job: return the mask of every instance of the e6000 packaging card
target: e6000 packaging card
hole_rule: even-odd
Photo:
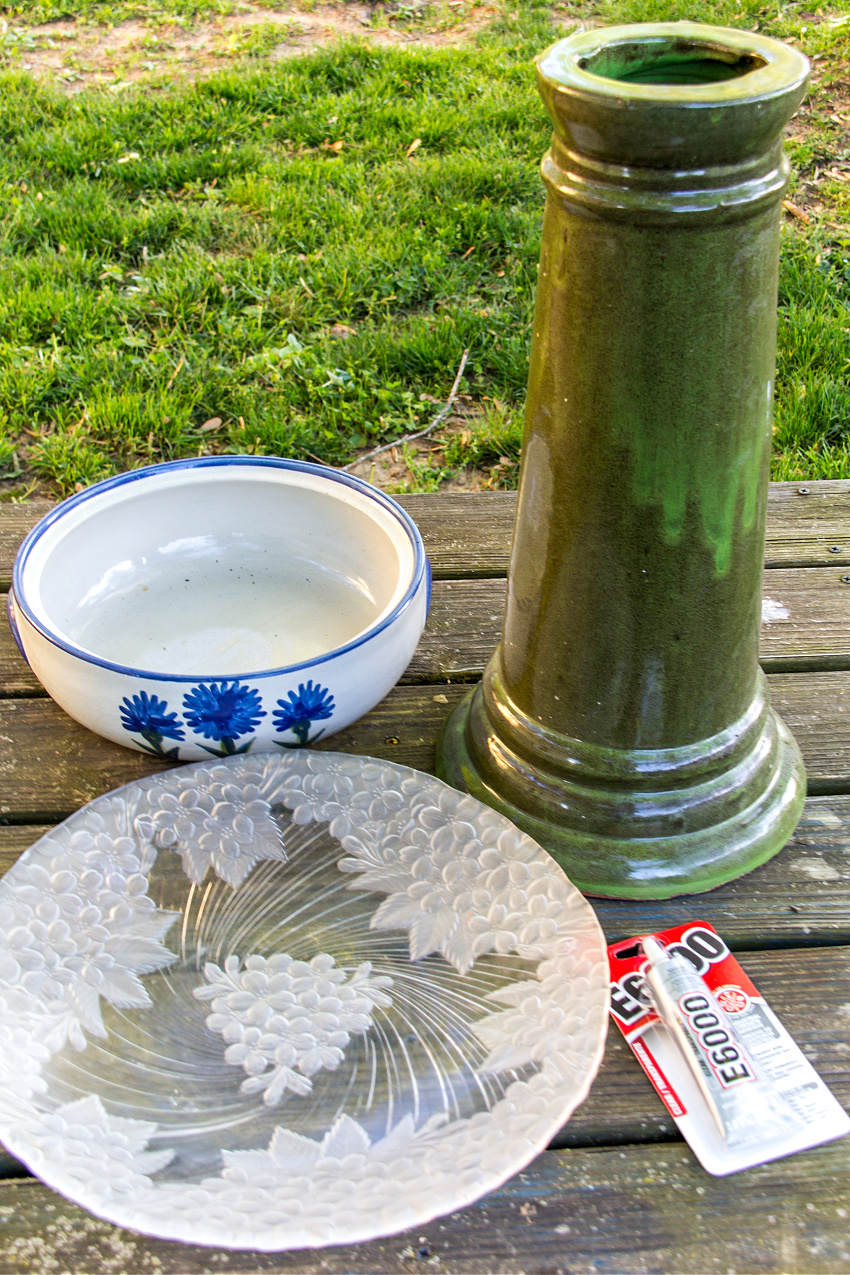
[[[645,981],[649,962],[639,936],[616,943],[608,948],[611,976],[611,1013],[648,1078],[705,1169],[716,1176],[726,1175],[834,1139],[850,1131],[850,1120],[712,926],[696,920],[650,936],[663,946],[671,964],[688,975],[668,1002],[685,1032],[666,1027],[657,992],[654,998]],[[724,1114],[736,1101],[748,1114],[746,1120],[724,1124]]]

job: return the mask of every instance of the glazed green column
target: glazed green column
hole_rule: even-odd
[[[594,30],[559,42],[538,60],[539,88],[556,130],[542,167],[547,194],[529,376],[522,472],[503,634],[479,688],[454,711],[440,745],[439,774],[506,813],[552,852],[576,884],[587,892],[615,897],[654,898],[709,889],[758,865],[784,845],[799,818],[805,787],[800,751],[770,706],[757,661],[774,375],[780,204],[789,173],[780,133],[804,95],[809,64],[789,46],[745,32],[675,22]]]

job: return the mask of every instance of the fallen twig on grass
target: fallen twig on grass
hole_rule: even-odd
[[[430,434],[450,412],[468,359],[469,349],[464,350],[452,388],[444,406],[431,423],[422,430],[405,435],[401,438],[375,448],[342,467],[345,472],[353,467],[393,448],[410,442]]]
[[[165,387],[166,391],[170,390],[177,376],[185,364],[185,356],[181,356],[179,361]]]

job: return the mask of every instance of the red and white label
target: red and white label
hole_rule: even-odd
[[[713,990],[715,997],[723,1010],[728,1014],[734,1014],[744,1012],[751,1006],[751,998],[743,989],[733,984],[727,984]]]

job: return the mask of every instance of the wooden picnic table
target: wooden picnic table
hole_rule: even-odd
[[[538,1272],[845,1272],[850,1270],[850,1138],[727,1178],[712,1178],[701,1169],[614,1028],[601,1070],[588,1098],[546,1152],[502,1188],[470,1207],[411,1232],[362,1245],[271,1254],[219,1251],[150,1239],[97,1220],[32,1178],[7,1155],[0,1166],[0,1272],[299,1272],[403,1272],[427,1275]],[[658,903],[593,902],[609,941],[695,918],[707,920],[722,934],[842,1104],[850,1098],[850,481],[773,484],[769,502],[762,657],[774,703],[796,734],[807,764],[810,793],[798,832],[784,850],[760,870],[713,893]],[[435,577],[432,611],[421,644],[401,684],[369,716],[319,746],[371,755],[433,771],[437,731],[451,707],[479,675],[499,633],[515,497],[507,493],[408,496],[401,500],[422,528]],[[70,719],[42,692],[4,628],[0,633],[0,871],[50,827],[96,796],[158,768],[154,759],[100,740]],[[0,588],[8,588],[14,555],[22,536],[49,508],[48,504],[0,505]]]

